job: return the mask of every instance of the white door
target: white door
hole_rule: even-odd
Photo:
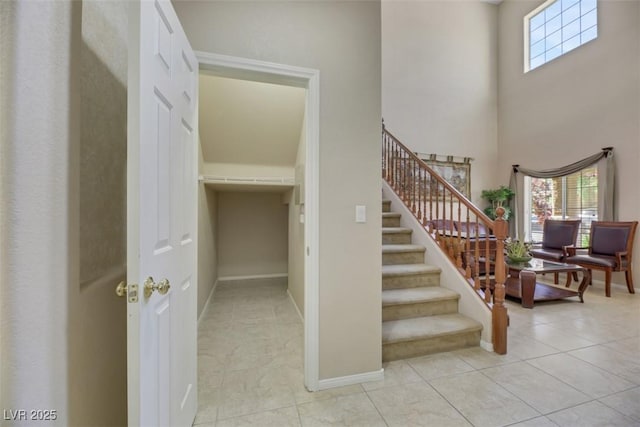
[[[197,410],[197,251],[197,209],[196,205],[197,177],[197,83],[198,63],[169,0],[142,1],[132,3],[129,20],[128,145],[128,192],[127,245],[129,293],[128,298],[128,397],[130,426],[191,426]],[[156,287],[150,295],[145,296],[144,281]],[[131,284],[138,284],[137,301],[131,288]]]

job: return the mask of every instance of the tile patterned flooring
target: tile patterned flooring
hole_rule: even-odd
[[[508,301],[511,324],[508,335],[508,355],[501,356],[476,348],[386,363],[384,380],[311,393],[303,387],[303,325],[286,292],[286,279],[270,279],[219,283],[209,309],[204,315],[199,328],[199,409],[194,425],[201,426],[415,426],[510,426],[535,427],[558,426],[640,426],[640,295],[629,295],[624,287],[613,286],[611,298],[605,298],[603,286],[596,284],[585,292],[585,304],[572,299],[537,304],[532,310],[524,309],[516,302]]]

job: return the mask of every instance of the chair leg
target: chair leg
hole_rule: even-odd
[[[607,269],[606,271],[605,269],[605,293],[606,297],[610,297],[611,295],[611,270]]]
[[[577,272],[573,272],[572,274],[573,276],[573,280],[576,280],[574,281],[579,282],[578,277],[578,276]]]
[[[554,284],[558,284],[559,280],[559,273],[554,273]]]
[[[631,266],[629,266],[629,270],[628,268],[625,272],[626,281],[629,292],[629,293],[633,294],[635,293],[633,284],[633,280],[632,275]]]

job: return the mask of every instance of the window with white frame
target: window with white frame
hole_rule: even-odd
[[[536,178],[525,176],[525,218],[525,233],[527,241],[542,242],[543,226],[545,219],[578,219],[582,220],[576,244],[580,247],[588,247],[591,222],[598,220],[598,181],[597,166],[593,165],[573,174],[562,177],[550,178]]]
[[[525,72],[532,70],[596,38],[598,34],[597,21],[597,0],[549,0],[524,17],[525,49]]]

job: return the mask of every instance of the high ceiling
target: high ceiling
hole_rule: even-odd
[[[294,166],[304,117],[305,89],[294,87],[220,77],[200,73],[199,128],[204,161],[208,163],[225,163],[272,166]]]

